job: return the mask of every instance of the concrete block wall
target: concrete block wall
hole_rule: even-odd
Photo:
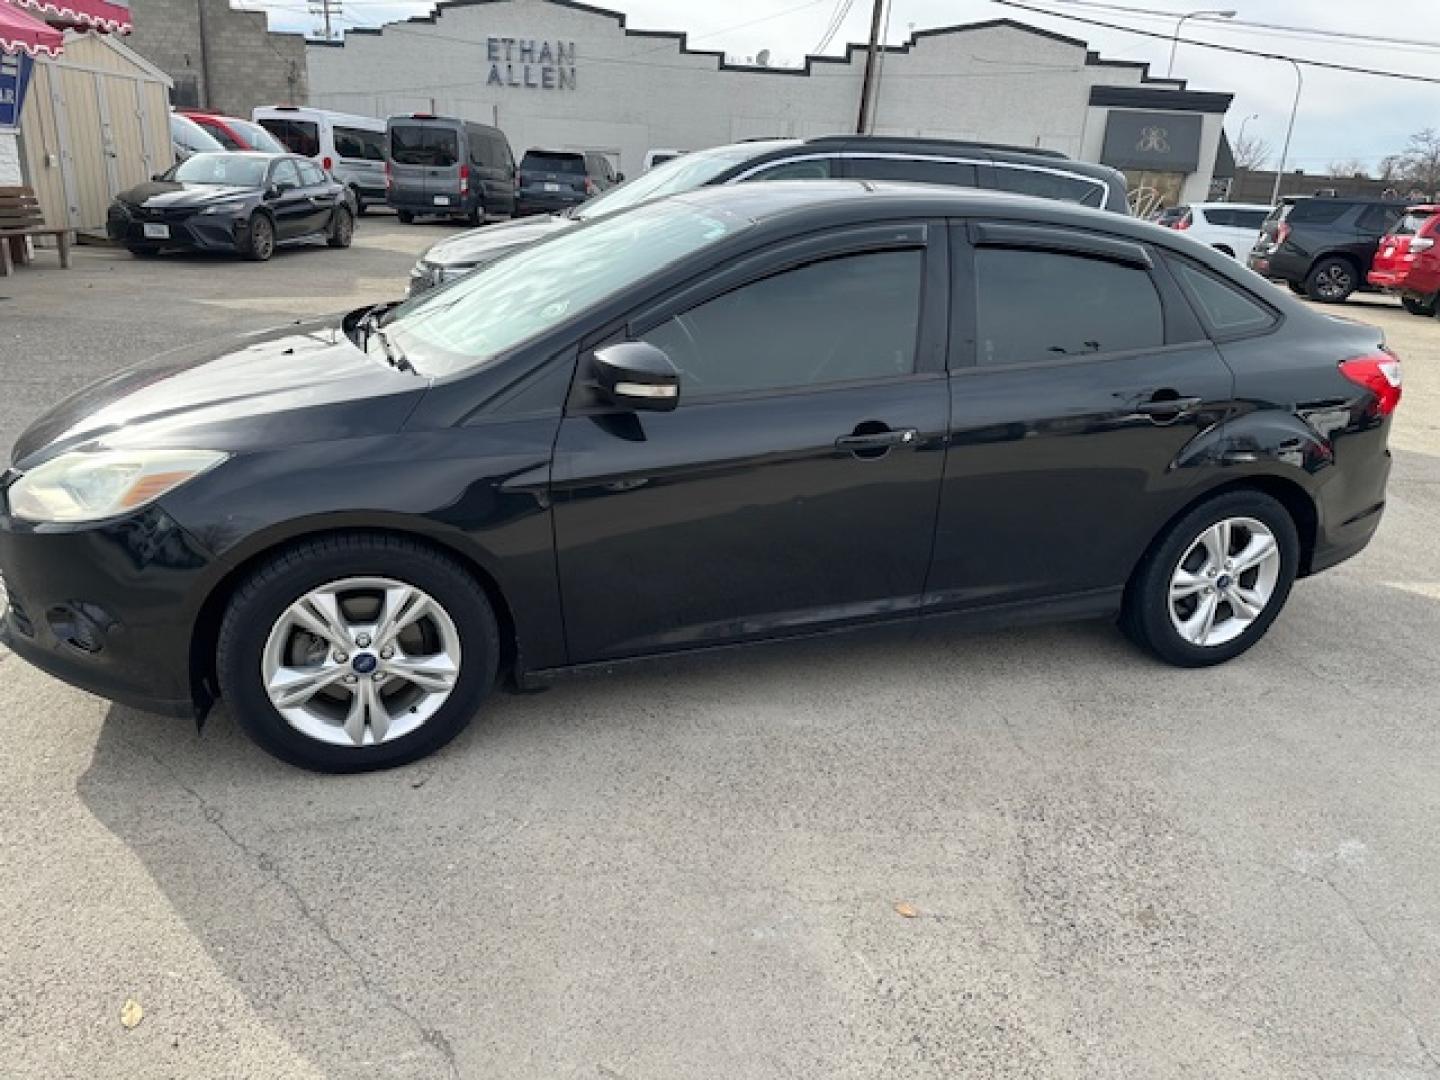
[[[269,33],[264,13],[233,10],[227,0],[130,0],[135,31],[124,42],[178,82],[193,77],[203,106],[226,114],[248,117],[256,105],[285,103],[303,104],[309,101],[306,50],[302,35]],[[200,40],[200,4],[204,4],[208,49],[210,95],[206,100],[204,60]]]

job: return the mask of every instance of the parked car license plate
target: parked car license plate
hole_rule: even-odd
[[[168,225],[155,223],[143,223],[143,234],[146,239],[166,239],[170,238],[170,231]]]
[[[436,195],[434,198],[434,205],[445,206],[450,205],[451,201],[449,195]]]
[[[548,192],[556,192],[560,191],[560,187],[559,183],[547,182],[543,184],[543,189]]]

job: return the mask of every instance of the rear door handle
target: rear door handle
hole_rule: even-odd
[[[912,444],[918,436],[917,428],[904,429],[894,429],[841,436],[835,440],[835,448],[852,453],[863,451],[886,450],[895,446]]]

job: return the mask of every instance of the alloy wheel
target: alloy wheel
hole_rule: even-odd
[[[1317,274],[1316,279],[1317,292],[1326,299],[1336,299],[1347,295],[1351,290],[1351,280],[1349,272],[1342,266],[1337,264],[1326,268]]]
[[[371,746],[402,738],[423,726],[448,700],[460,675],[461,641],[455,623],[444,607],[422,590],[398,580],[381,577],[346,578],[310,590],[285,609],[273,625],[262,652],[261,675],[271,702],[290,727],[316,741],[339,746]]]
[[[251,225],[251,247],[256,257],[262,261],[268,259],[273,252],[274,236],[268,218],[257,215]]]
[[[1265,611],[1275,593],[1281,570],[1281,548],[1269,527],[1253,517],[1226,518],[1208,527],[1187,547],[1171,575],[1168,606],[1173,627],[1187,643],[1204,648],[1225,645],[1242,635]]]

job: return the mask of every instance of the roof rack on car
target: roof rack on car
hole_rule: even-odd
[[[1014,153],[1057,159],[1068,160],[1068,156],[1062,152],[1046,148],[978,141],[972,141],[920,136],[871,135],[851,134],[817,136],[804,140],[808,143],[842,142],[860,140],[871,140],[895,143],[921,144]]]

